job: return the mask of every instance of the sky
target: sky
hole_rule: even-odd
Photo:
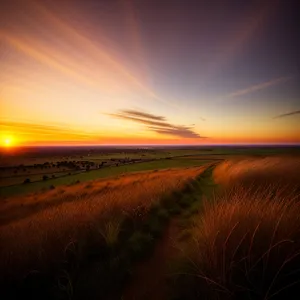
[[[296,1],[288,0],[227,1],[223,0],[174,0],[170,1],[154,0],[56,0],[2,0],[0,12],[0,137],[2,146],[61,145],[164,144],[279,144],[300,143],[300,81],[295,32]]]

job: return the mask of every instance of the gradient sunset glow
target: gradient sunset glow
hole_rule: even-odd
[[[112,0],[108,1],[88,0],[39,1],[35,0],[6,0],[0,4],[0,127],[1,147],[49,145],[173,144],[230,144],[257,143],[268,144],[300,143],[300,103],[299,72],[297,68],[294,44],[296,39],[291,32],[294,7],[285,1],[227,1],[200,1]]]

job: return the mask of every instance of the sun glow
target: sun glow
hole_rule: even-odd
[[[2,143],[3,147],[8,148],[10,148],[14,146],[15,145],[15,141],[14,137],[10,136],[4,136],[2,139]]]

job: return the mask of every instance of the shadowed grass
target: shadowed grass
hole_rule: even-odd
[[[213,202],[206,201],[203,209],[193,223],[191,230],[181,239],[185,242],[180,246],[181,254],[172,270],[173,289],[174,299],[196,299],[200,298],[211,299],[298,299],[300,284],[300,204],[297,200],[298,195],[294,190],[281,189],[276,186],[261,186],[254,189],[239,186],[216,197]]]

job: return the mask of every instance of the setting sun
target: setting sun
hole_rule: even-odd
[[[4,138],[3,136],[2,142],[3,146],[9,148],[7,147],[12,147],[14,144],[14,138],[11,136],[5,136]]]

